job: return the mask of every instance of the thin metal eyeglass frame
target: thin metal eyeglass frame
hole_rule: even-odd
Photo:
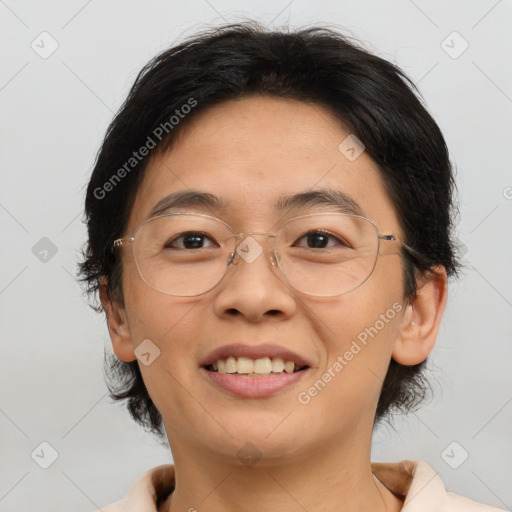
[[[374,222],[367,218],[359,215],[334,212],[321,212],[310,214],[301,215],[288,219],[278,227],[275,233],[253,232],[249,232],[235,233],[231,226],[223,220],[216,217],[204,214],[185,212],[171,212],[145,219],[134,231],[131,237],[124,237],[114,240],[111,249],[111,253],[116,249],[128,244],[132,246],[132,256],[134,256],[133,251],[133,245],[137,231],[144,225],[152,220],[167,217],[178,215],[189,215],[197,217],[203,217],[215,220],[223,224],[231,231],[232,235],[235,239],[242,236],[254,235],[267,236],[275,238],[280,230],[287,224],[292,221],[300,218],[324,215],[334,215],[357,218],[365,221],[369,223],[374,227],[378,240],[376,257],[372,268],[369,274],[363,281],[353,288],[339,294],[333,295],[320,295],[304,292],[289,283],[285,273],[279,264],[279,258],[274,248],[273,253],[270,258],[272,266],[277,266],[288,284],[293,288],[301,293],[312,296],[321,297],[331,297],[343,295],[352,291],[360,287],[373,274],[379,254],[380,244],[380,240],[395,242],[411,251],[416,252],[391,234],[385,235],[380,234],[377,227]],[[137,270],[140,276],[145,283],[157,292],[167,295],[181,297],[192,297],[202,295],[210,291],[220,284],[224,279],[227,274],[228,269],[216,284],[209,289],[193,295],[179,295],[163,292],[155,288],[147,282],[142,274],[135,256],[134,258]],[[226,264],[227,270],[231,264],[236,263],[238,254],[237,249],[240,242],[236,242],[234,251],[230,252]]]

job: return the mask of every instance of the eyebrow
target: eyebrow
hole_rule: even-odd
[[[309,208],[316,206],[330,206],[335,208],[337,212],[365,216],[362,207],[352,197],[341,191],[330,188],[321,188],[323,189],[311,190],[288,196],[281,196],[277,201],[275,205],[275,210],[279,212],[296,209]],[[187,207],[192,207],[205,210],[216,211],[226,210],[228,206],[224,200],[219,197],[212,194],[195,190],[190,190],[186,191],[181,191],[169,194],[158,202],[151,211],[148,218],[160,215],[171,210]]]

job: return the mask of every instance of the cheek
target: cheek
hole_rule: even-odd
[[[141,370],[146,380],[160,379],[164,382],[170,379],[161,372],[172,371],[173,375],[184,373],[193,362],[190,354],[194,347],[194,342],[201,334],[201,327],[200,316],[206,314],[203,310],[205,305],[201,298],[195,297],[186,298],[169,296],[156,291],[147,285],[140,277],[135,268],[131,271],[127,268],[125,273],[131,276],[124,281],[125,299],[132,347],[136,354],[138,346],[145,340],[149,340],[156,347],[154,351],[158,354],[158,364],[154,368],[141,366]]]
[[[310,304],[319,321],[316,323],[324,334],[319,338],[328,340],[328,346],[341,345],[336,340],[343,340],[343,344],[358,337],[364,342],[365,334],[370,329],[374,334],[384,338],[396,335],[399,324],[398,319],[402,307],[403,293],[403,276],[400,262],[397,256],[384,256],[379,258],[372,274],[361,286],[344,295],[327,300],[311,300]],[[378,331],[377,335],[374,330],[375,325]]]
[[[297,398],[305,415],[321,429],[326,436],[335,435],[340,429],[349,432],[354,424],[373,425],[373,419],[383,382],[390,362],[392,349],[399,331],[401,303],[373,297],[354,291],[351,300],[347,299],[329,307],[322,305],[318,313],[324,322],[317,322],[318,330],[316,334],[322,337],[326,360],[316,372],[315,378],[299,391]],[[364,435],[360,430],[356,435]]]
[[[144,282],[139,273],[131,257],[126,260],[123,270],[123,289],[128,317],[132,343],[136,345],[146,338],[163,341],[181,316],[185,315],[188,309],[192,307],[189,299],[184,300],[157,292]]]
[[[152,400],[164,418],[176,420],[179,425],[186,410],[185,417],[201,415],[202,411],[197,401],[191,399],[191,392],[196,384],[198,370],[195,357],[192,357],[195,341],[204,335],[198,316],[204,315],[203,306],[198,299],[182,299],[161,294],[151,289],[143,283],[142,287],[133,288],[133,294],[130,301],[130,331],[134,348],[144,340],[145,345],[144,352],[150,352],[150,365],[143,364],[143,358],[139,357],[140,361],[139,366],[145,385]]]
[[[380,374],[382,368],[387,368],[394,343],[399,333],[400,325],[400,313],[403,307],[402,303],[398,299],[399,295],[378,297],[354,290],[350,299],[347,297],[327,306],[323,304],[319,307],[312,306],[311,310],[315,313],[316,320],[314,323],[317,337],[323,345],[327,360],[325,364],[332,365],[334,361],[342,359],[344,366],[365,367],[375,366],[376,373]]]
[[[371,277],[357,289],[332,301],[319,303],[311,302],[310,309],[313,314],[308,318],[315,327],[315,334],[325,354],[320,370],[324,370],[321,376],[322,383],[333,390],[336,396],[328,397],[326,392],[324,399],[328,402],[331,398],[337,401],[344,400],[349,404],[356,398],[360,400],[366,397],[373,401],[377,399],[388,368],[395,342],[399,335],[404,305],[402,301],[403,290],[400,261],[395,257],[380,260]],[[397,278],[390,279],[390,275]]]
[[[197,319],[198,305],[201,301],[197,297],[191,298],[182,298],[167,296],[153,290],[143,283],[143,286],[133,293],[130,299],[128,312],[130,325],[129,325],[132,341],[136,345],[143,339],[149,338],[159,347],[161,351],[173,356],[181,356],[188,347],[188,353],[193,345],[193,337],[199,323]]]

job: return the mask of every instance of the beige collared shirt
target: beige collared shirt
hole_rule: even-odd
[[[424,461],[403,460],[395,463],[372,463],[372,473],[391,491],[404,499],[403,512],[504,512],[504,509],[500,509],[479,503],[451,492],[447,492],[441,479],[435,470]],[[157,512],[157,503],[164,500],[174,488],[174,465],[163,465],[154,468],[143,474],[132,486],[124,498],[116,503],[103,507],[95,512]]]

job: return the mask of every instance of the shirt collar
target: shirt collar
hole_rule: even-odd
[[[423,493],[427,493],[429,502],[435,511],[436,497],[440,501],[445,493],[444,486],[436,471],[425,462],[421,461],[402,460],[402,461],[390,463],[376,462],[371,463],[372,472],[382,484],[399,497],[405,498],[403,512],[414,512],[421,509],[421,504],[424,500],[417,497]],[[174,489],[175,481],[175,466],[171,464],[157,466],[143,474],[132,486],[122,501],[118,503],[122,512],[157,512],[159,504],[164,501]],[[108,507],[105,512],[111,512]],[[117,508],[111,511],[116,512]]]

